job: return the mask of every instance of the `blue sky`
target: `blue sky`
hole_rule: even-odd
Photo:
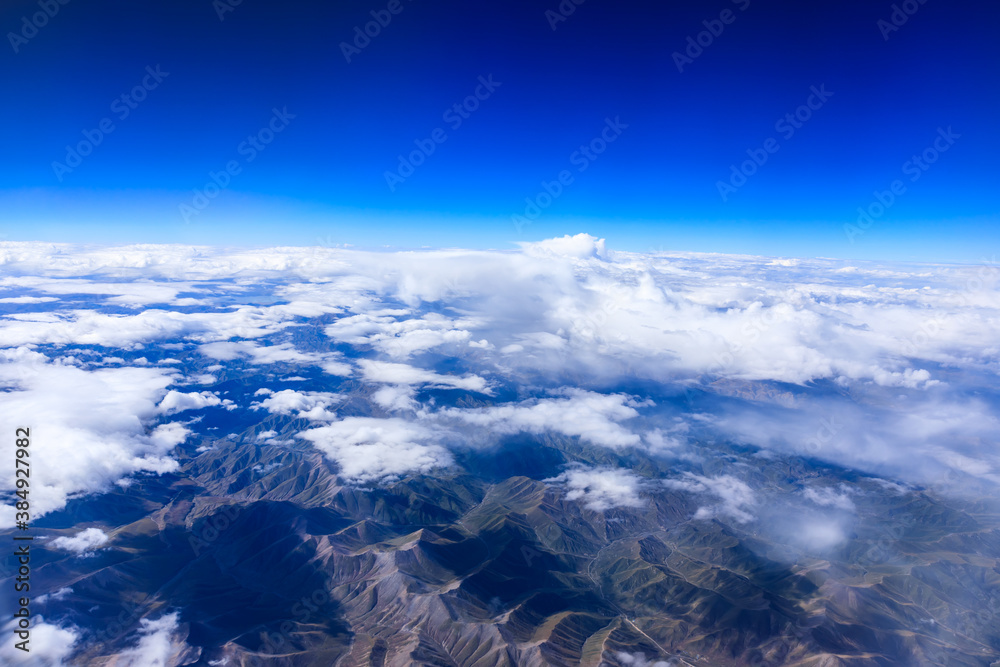
[[[1000,8],[979,3],[912,0],[896,17],[891,2],[808,3],[750,0],[686,3],[680,7],[658,3],[585,1],[564,17],[557,1],[486,3],[411,0],[337,3],[206,0],[145,2],[8,2],[0,12],[0,76],[10,94],[0,113],[5,159],[0,164],[0,233],[8,240],[257,244],[327,244],[495,247],[584,231],[608,239],[611,248],[974,262],[994,254],[1000,242],[996,200],[1000,45],[993,35]],[[874,214],[860,234],[843,227],[857,222],[859,206]],[[354,39],[372,20],[374,37]],[[77,160],[66,147],[90,153]]]

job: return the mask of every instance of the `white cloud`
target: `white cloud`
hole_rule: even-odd
[[[856,508],[852,498],[851,500],[852,489],[842,484],[839,488],[827,487],[822,487],[818,488],[814,487],[808,488],[803,491],[803,496],[808,500],[820,506],[829,507],[853,512]]]
[[[833,492],[829,495],[821,493],[817,496],[821,502],[802,502],[802,495],[795,494],[785,498],[773,498],[774,502],[760,507],[761,516],[756,528],[766,533],[770,539],[780,544],[791,546],[807,554],[822,557],[831,557],[833,551],[849,542],[857,519],[853,512],[853,502],[849,511],[841,499],[851,501],[846,495],[840,496],[835,488],[828,487],[823,489]]]
[[[794,410],[734,407],[713,423],[717,431],[736,441],[816,458],[878,475],[960,491],[965,484],[965,476],[992,484],[1000,484],[1000,452],[997,448],[997,435],[1000,431],[1000,420],[987,402],[974,398],[966,398],[960,402],[939,389],[901,402],[882,400],[874,407],[862,406],[841,397],[823,397],[801,402]]]
[[[190,648],[178,637],[179,623],[179,612],[175,612],[161,616],[157,620],[141,619],[140,624],[138,641],[135,646],[120,653],[120,667],[169,667],[180,664],[186,664],[179,659],[190,652]]]
[[[4,640],[0,645],[0,663],[11,666],[38,667],[70,667],[67,661],[80,637],[79,631],[73,627],[62,627],[46,622],[43,616],[36,616],[31,620],[30,639],[28,644],[29,652],[25,652],[15,647],[15,643],[22,640],[14,634],[17,624],[16,619],[5,624],[3,630]]]
[[[319,392],[300,392],[288,389],[275,392],[265,389],[260,389],[254,395],[269,395],[266,399],[251,405],[252,409],[264,409],[273,414],[290,415],[316,421],[331,421],[336,419],[336,414],[328,409],[333,405],[343,400],[343,396],[335,393]]]
[[[645,654],[639,653],[621,652],[617,652],[615,656],[621,664],[636,667],[677,667],[677,663],[673,661],[652,660],[646,658]]]
[[[178,463],[167,455],[189,433],[182,425],[170,423],[151,429],[144,425],[159,415],[158,405],[173,377],[167,368],[102,368],[90,371],[49,362],[43,355],[25,348],[0,350],[0,388],[8,389],[0,403],[0,423],[28,425],[31,429],[31,466],[38,476],[31,485],[33,517],[38,517],[63,507],[71,494],[98,492],[108,488],[114,481],[140,471],[165,472],[176,469]],[[14,524],[14,506],[0,506],[0,529]],[[7,460],[14,460],[14,439],[5,437],[0,443],[0,456]],[[0,490],[14,491],[14,476],[0,478]]]
[[[63,587],[58,590],[50,594],[45,594],[37,597],[36,600],[39,604],[44,604],[49,601],[61,601],[74,591],[71,587]]]
[[[449,344],[462,344],[468,341],[471,333],[462,326],[474,326],[476,322],[468,320],[454,321],[436,313],[430,313],[421,317],[410,317],[401,320],[397,318],[408,311],[383,311],[374,313],[366,313],[343,318],[326,327],[326,332],[332,339],[357,345],[369,345],[393,357],[406,358],[414,354]]]
[[[425,427],[395,418],[386,419],[349,417],[323,427],[299,433],[299,437],[310,441],[328,457],[340,466],[342,476],[349,481],[360,482],[389,481],[406,474],[428,473],[435,468],[451,465],[452,459],[448,450],[438,443],[440,434]]]
[[[106,544],[109,540],[109,536],[101,529],[92,527],[84,530],[71,537],[59,537],[52,540],[49,544],[54,548],[69,551],[79,554],[96,549]]]
[[[340,360],[340,356],[335,353],[305,353],[298,350],[290,343],[262,345],[252,341],[221,341],[201,345],[198,350],[207,357],[222,361],[228,361],[245,358],[252,364],[259,365],[281,363],[318,366],[328,374],[340,376],[349,376],[352,372],[351,366]]]
[[[204,355],[210,358],[222,361],[229,361],[241,358],[249,358],[252,364],[265,364],[281,362],[300,363],[311,363],[317,360],[314,356],[299,352],[290,344],[271,346],[262,346],[250,341],[239,341],[237,342],[218,342],[201,345],[198,350]]]
[[[640,507],[645,504],[638,492],[644,486],[642,478],[627,470],[602,467],[594,468],[577,467],[566,471],[554,478],[546,479],[546,483],[565,487],[567,500],[582,500],[586,508],[596,511],[601,511],[614,507]]]
[[[353,372],[353,368],[347,363],[327,359],[322,361],[317,364],[324,372],[330,375],[345,377],[350,376]]]
[[[105,297],[108,303],[133,307],[157,304],[167,304],[175,306],[198,305],[203,301],[190,298],[178,298],[178,292],[201,291],[191,283],[174,283],[168,284],[147,280],[103,282],[97,280],[64,278],[55,279],[32,276],[6,277],[0,281],[0,287],[26,288],[50,294],[69,295],[85,295],[95,297]]]
[[[378,405],[388,410],[400,411],[401,410],[415,410],[419,407],[414,398],[416,392],[411,386],[405,385],[391,385],[382,387],[372,394],[372,400]]]
[[[33,304],[55,302],[60,299],[53,297],[18,296],[20,297],[10,297],[0,298],[0,303],[19,304]]]
[[[683,442],[674,433],[682,434],[687,432],[689,428],[688,424],[683,422],[679,422],[667,430],[656,428],[644,434],[643,437],[648,449],[652,453],[661,454],[678,452],[683,446]]]
[[[663,480],[666,488],[713,496],[720,502],[714,504],[701,506],[694,515],[695,520],[705,520],[723,516],[727,516],[742,524],[754,520],[754,515],[749,511],[757,502],[754,492],[746,483],[730,475],[707,477],[685,472],[684,478],[673,480]]]
[[[794,533],[788,537],[801,547],[814,552],[824,552],[843,544],[848,540],[848,536],[844,529],[838,522],[825,518],[814,519],[810,520],[803,518],[799,521]]]
[[[364,379],[373,382],[401,385],[426,385],[431,387],[460,389],[487,394],[491,393],[485,379],[476,375],[458,376],[439,374],[435,372],[418,368],[405,364],[366,360],[359,360],[358,364],[361,368]]]
[[[115,348],[132,349],[143,343],[174,338],[188,338],[200,342],[224,340],[237,336],[247,338],[276,333],[292,323],[265,308],[242,307],[229,312],[186,313],[164,310],[145,310],[134,315],[107,314],[84,309],[68,310],[46,313],[31,313],[8,315],[0,319],[0,347],[10,347],[34,344],[59,344],[97,345]]]
[[[208,407],[223,405],[224,401],[214,394],[206,391],[198,393],[183,393],[172,389],[166,395],[158,406],[161,413],[167,415],[175,414],[182,411],[202,409]],[[226,400],[227,407],[232,406],[232,401]]]
[[[441,415],[460,420],[478,427],[488,428],[497,433],[515,433],[519,432],[542,433],[548,431],[556,432],[568,436],[576,436],[587,442],[598,445],[615,448],[640,445],[642,439],[617,423],[640,415],[635,408],[650,404],[622,394],[603,394],[575,389],[566,389],[562,398],[531,399],[520,404],[511,404],[479,409],[461,409],[451,408],[441,411]]]
[[[252,470],[262,476],[266,475],[273,470],[281,467],[284,463],[276,461],[265,466],[260,464],[253,466]]]
[[[607,258],[607,252],[604,239],[598,239],[582,232],[574,236],[567,235],[560,238],[554,238],[538,242],[524,243],[520,244],[523,249],[530,254],[562,256],[581,259],[600,258]]]

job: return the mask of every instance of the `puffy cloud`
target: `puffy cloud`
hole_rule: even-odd
[[[3,631],[5,639],[0,645],[0,663],[11,666],[38,667],[69,667],[68,659],[80,637],[79,631],[73,627],[62,627],[49,623],[41,616],[35,616],[31,621],[29,653],[15,647],[14,633],[17,623],[16,619],[5,624]]]
[[[714,496],[718,501],[717,503],[700,507],[694,515],[694,519],[710,519],[722,516],[727,516],[741,523],[752,521],[755,516],[747,510],[756,505],[756,498],[752,489],[744,482],[730,475],[707,477],[685,472],[684,478],[672,480],[664,480],[664,484],[667,488]]]
[[[253,466],[252,470],[262,476],[266,475],[273,470],[281,467],[283,463],[276,461],[266,465],[257,464]]]
[[[383,387],[372,393],[372,400],[378,405],[388,410],[400,411],[401,410],[415,410],[419,407],[414,399],[416,392],[414,388],[407,385],[392,385]]]
[[[567,389],[561,398],[532,399],[519,404],[510,404],[478,409],[461,409],[451,408],[443,410],[439,414],[499,433],[531,432],[536,434],[550,431],[576,437],[593,444],[614,448],[640,445],[641,437],[629,431],[617,423],[639,416],[637,409],[652,402],[642,402],[623,394],[612,394],[608,395],[576,389]]]
[[[96,549],[106,544],[109,540],[109,536],[101,529],[92,527],[78,533],[70,537],[59,537],[52,540],[49,544],[54,548],[72,552],[79,554]]]
[[[461,326],[473,326],[476,322],[465,320],[454,321],[436,313],[430,313],[420,317],[397,319],[410,311],[381,311],[356,315],[340,319],[326,328],[327,335],[336,340],[358,345],[369,345],[393,357],[404,358],[448,344],[466,344],[471,334]]]
[[[325,373],[336,376],[346,377],[351,375],[353,371],[352,367],[348,364],[340,361],[331,360],[328,358],[321,361],[317,364]]]
[[[682,447],[682,443],[676,436],[669,434],[672,432],[687,432],[687,424],[681,424],[665,432],[663,429],[655,428],[642,436],[650,452],[659,454],[676,452]]]
[[[215,394],[206,391],[198,393],[186,393],[170,390],[159,404],[159,409],[162,414],[168,415],[189,410],[195,410],[222,405],[230,409],[236,407],[230,399],[221,399]]]
[[[303,432],[298,436],[311,442],[329,458],[339,464],[343,478],[355,482],[367,482],[388,481],[409,473],[426,473],[435,468],[451,465],[452,459],[447,449],[438,443],[440,434],[430,429],[398,418],[383,419],[359,417],[349,417],[341,421]]]
[[[341,394],[322,392],[300,392],[293,390],[283,390],[276,392],[266,389],[257,390],[256,395],[269,395],[266,399],[252,405],[252,409],[264,409],[273,414],[290,415],[316,421],[331,421],[336,419],[336,414],[327,409],[344,398]]]
[[[607,258],[605,239],[599,239],[584,233],[573,236],[566,235],[560,238],[555,238],[537,242],[520,243],[519,245],[529,254],[553,255],[582,259],[599,258]]]
[[[181,658],[190,652],[190,648],[179,636],[179,612],[175,612],[161,616],[157,620],[140,619],[139,637],[135,646],[120,653],[118,663],[122,667],[169,667],[180,664],[188,664]]]
[[[596,468],[577,467],[566,471],[556,477],[544,480],[548,483],[565,487],[567,500],[582,500],[586,508],[596,511],[601,511],[614,507],[639,507],[645,504],[638,494],[643,485],[643,479],[628,470],[602,467]]]
[[[38,517],[64,507],[69,495],[102,491],[121,478],[140,471],[161,473],[177,469],[178,463],[167,454],[189,434],[181,424],[169,423],[152,428],[145,425],[160,415],[158,404],[174,377],[168,369],[149,367],[102,368],[90,371],[73,366],[49,362],[43,355],[24,348],[0,350],[0,387],[7,390],[0,404],[0,422],[30,426],[31,467],[38,477],[33,476],[31,488],[33,516]],[[0,529],[14,524],[14,506],[0,506]],[[15,443],[11,437],[0,441],[0,454],[7,460],[13,460]],[[14,491],[14,477],[0,479],[0,490]]]

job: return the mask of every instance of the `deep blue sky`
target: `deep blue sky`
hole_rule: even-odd
[[[610,248],[718,251],[781,255],[973,261],[1000,250],[997,200],[1000,151],[1000,41],[996,37],[1000,5],[969,0],[927,0],[887,41],[876,23],[893,15],[892,1],[821,2],[752,0],[675,3],[587,0],[553,31],[545,14],[560,2],[400,0],[402,11],[348,63],[340,49],[388,0],[329,2],[243,0],[220,20],[212,0],[70,0],[15,53],[9,33],[21,34],[23,17],[41,11],[37,1],[8,0],[0,11],[0,74],[6,96],[0,114],[4,160],[0,161],[0,233],[9,240],[130,241],[260,244],[350,243],[360,245],[510,247],[513,243],[584,231],[608,238]],[[186,222],[178,208],[232,159],[242,170],[206,209]],[[781,148],[724,202],[716,184],[772,136]],[[413,174],[390,190],[384,174],[438,127],[448,136]],[[897,178],[907,190],[851,244],[843,227]],[[562,170],[570,170],[574,181],[529,225],[516,226],[510,218]],[[106,117],[116,128],[73,171],[57,176],[52,165]],[[733,21],[680,74],[671,56],[728,8]],[[629,127],[582,173],[570,156],[616,117]],[[237,150],[241,142],[267,125],[276,107],[296,116],[251,163]],[[490,75],[501,85],[455,130],[441,114],[477,89],[477,77]],[[903,163],[932,145],[941,127],[961,135],[915,183]],[[774,123],[807,101],[812,85],[834,94],[787,140]],[[124,120],[111,102],[143,81],[148,65],[170,73]]]

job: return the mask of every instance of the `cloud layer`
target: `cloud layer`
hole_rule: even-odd
[[[1000,271],[992,259],[979,266],[903,265],[698,254],[611,252],[601,240],[581,234],[500,251],[439,250],[383,253],[324,248],[228,249],[169,246],[90,247],[0,243],[0,382],[8,393],[0,407],[0,419],[33,425],[37,437],[37,512],[56,511],[74,494],[98,492],[131,473],[174,471],[173,448],[191,434],[200,411],[251,409],[256,419],[293,417],[311,420],[316,426],[262,440],[276,445],[300,435],[338,465],[344,480],[372,482],[451,466],[451,444],[548,434],[617,452],[636,450],[692,462],[686,442],[716,439],[807,456],[905,481],[1000,484],[996,377],[1000,370]],[[721,472],[674,479],[675,487],[704,499],[702,515],[745,521],[753,514],[752,494]],[[254,396],[184,390],[184,384],[217,382],[252,372],[265,392]],[[803,499],[825,509],[845,509],[852,500],[819,489]],[[579,473],[560,480],[571,492],[592,493]],[[322,384],[292,389],[276,383],[283,377],[307,383],[322,377]],[[10,525],[11,507],[2,507],[0,525]]]

